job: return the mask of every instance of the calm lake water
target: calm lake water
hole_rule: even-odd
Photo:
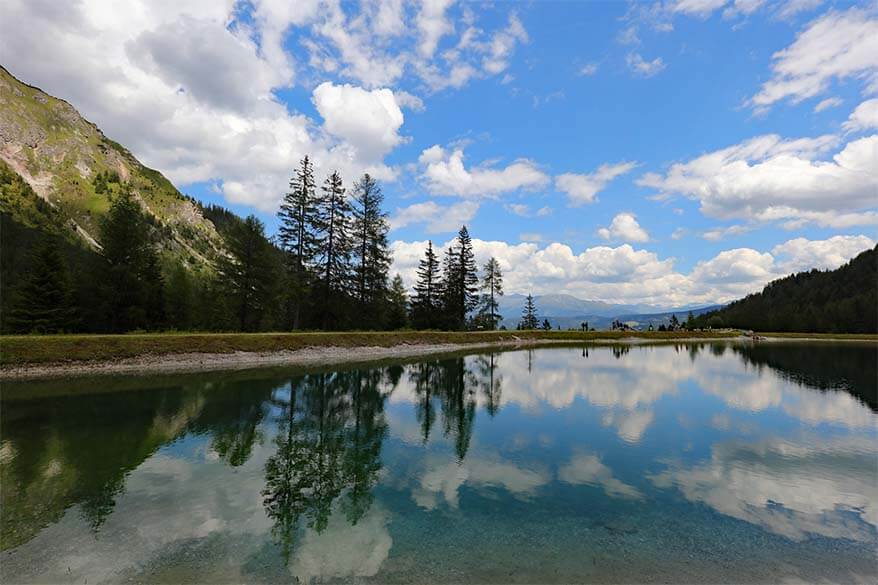
[[[0,578],[5,583],[361,581],[365,582],[745,582],[790,581],[875,582],[878,577],[878,428],[878,352],[875,345],[773,343],[543,349],[436,358],[414,363],[355,366],[327,371],[266,370],[185,376],[105,378],[59,382],[3,384],[0,436],[2,527]]]

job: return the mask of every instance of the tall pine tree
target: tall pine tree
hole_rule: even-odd
[[[417,274],[417,281],[414,288],[415,294],[412,300],[412,305],[411,309],[413,325],[418,329],[434,328],[439,325],[438,313],[441,305],[441,278],[439,270],[439,263],[433,248],[432,241],[428,241],[428,245],[424,257],[419,263]]]
[[[319,276],[322,280],[324,296],[321,300],[322,308],[322,325],[325,330],[331,326],[337,327],[341,325],[343,309],[347,295],[350,291],[351,269],[350,205],[345,195],[345,189],[340,175],[336,170],[325,180],[318,203],[317,224],[320,231],[317,239],[319,254]]]
[[[68,331],[75,325],[75,308],[72,301],[72,289],[67,266],[54,237],[48,237],[31,252],[30,269],[16,291],[13,305],[7,322],[14,330],[24,333],[55,333]]]
[[[264,313],[271,299],[272,281],[275,276],[271,253],[271,244],[266,238],[263,223],[252,214],[242,222],[233,226],[226,243],[232,256],[221,262],[222,285],[231,309],[234,313],[237,327],[244,332],[258,329],[261,324]]]
[[[112,318],[111,328],[119,332],[140,328],[155,328],[158,324],[149,322],[163,311],[159,307],[162,283],[159,274],[157,253],[151,241],[151,232],[139,205],[125,185],[119,196],[115,198],[106,217],[100,227],[100,241],[105,262],[105,273],[102,280],[108,295],[108,311]]]
[[[539,324],[535,302],[532,294],[528,294],[525,303],[519,328],[525,330],[531,330],[539,328]]]
[[[467,316],[478,304],[477,292],[479,283],[471,240],[466,226],[462,226],[458,234],[455,244],[447,250],[443,268],[444,276],[444,283],[445,311],[448,327],[454,329],[462,329],[466,327],[467,321]]]
[[[308,270],[314,263],[318,246],[316,233],[317,215],[317,197],[312,164],[308,156],[305,156],[290,181],[290,190],[285,196],[278,215],[280,222],[278,233],[278,241],[282,250],[286,253],[286,263],[288,291],[286,295],[290,302],[289,317],[293,329],[299,329],[301,320],[301,309],[308,287]]]
[[[387,215],[382,209],[383,193],[377,183],[367,172],[354,186],[352,233],[353,237],[355,264],[356,296],[361,308],[361,317],[365,325],[378,326],[381,322],[381,309],[386,298],[388,273],[391,261],[387,235],[389,230]]]
[[[492,330],[496,329],[500,318],[498,313],[499,309],[499,305],[498,298],[504,294],[503,289],[503,278],[501,269],[498,261],[492,256],[484,266],[484,274],[481,286],[482,293],[480,314],[487,323],[489,328]]]
[[[392,281],[388,295],[388,303],[387,328],[391,330],[400,329],[406,326],[408,321],[407,316],[407,308],[408,303],[407,292],[401,276],[397,273]]]

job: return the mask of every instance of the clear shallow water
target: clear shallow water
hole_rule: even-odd
[[[0,494],[2,498],[0,576],[3,582],[288,582],[292,581],[433,582],[735,582],[796,581],[874,582],[878,577],[878,454],[876,400],[878,357],[875,346],[798,344],[701,345],[619,348],[557,348],[452,357],[414,363],[307,373],[275,370],[171,377],[117,378],[3,385],[0,436]]]

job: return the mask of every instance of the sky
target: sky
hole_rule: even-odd
[[[878,3],[811,0],[678,0],[666,2],[467,2],[452,0],[365,0],[358,2],[307,0],[69,0],[2,0],[4,17],[0,22],[0,61],[17,77],[73,104],[88,119],[191,196],[262,218],[270,234],[276,230],[275,213],[296,164],[307,153],[316,163],[319,184],[331,170],[340,170],[348,188],[366,171],[381,181],[392,228],[394,267],[410,285],[427,241],[445,247],[463,223],[469,227],[479,263],[494,255],[501,263],[508,293],[569,293],[581,298],[667,307],[725,302],[756,291],[770,281],[798,270],[834,268],[876,243],[878,219]]]

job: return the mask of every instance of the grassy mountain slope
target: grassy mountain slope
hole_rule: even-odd
[[[98,234],[100,221],[109,208],[112,198],[127,184],[153,223],[163,255],[183,262],[192,268],[210,267],[224,247],[220,236],[211,222],[204,218],[198,205],[182,194],[160,173],[143,165],[126,149],[108,138],[93,124],[86,120],[69,104],[21,82],[0,66],[0,173],[3,184],[2,212],[15,222],[28,227],[62,232],[65,237],[81,240],[94,249],[99,247]],[[25,197],[15,176],[19,176],[44,203],[35,203],[29,193]]]
[[[831,271],[812,270],[795,274],[769,283],[762,292],[750,295],[721,309],[699,316],[695,322],[700,326],[721,326],[751,329],[759,331],[845,333],[875,333],[878,329],[878,247],[865,251],[838,269]]]

